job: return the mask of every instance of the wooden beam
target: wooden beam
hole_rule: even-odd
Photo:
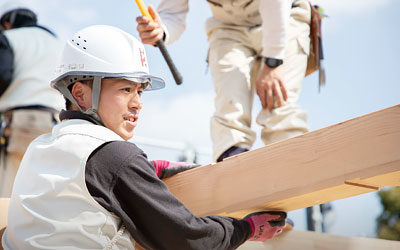
[[[339,236],[321,233],[305,231],[290,231],[265,242],[247,242],[240,246],[237,250],[378,250],[393,250],[400,249],[400,241],[392,241],[372,238],[350,237]]]
[[[171,192],[198,216],[203,216],[215,214],[231,216],[240,218],[251,212],[262,210],[279,210],[290,211],[344,198],[374,191],[384,186],[396,186],[400,184],[400,104],[392,107],[334,125],[238,155],[226,159],[222,162],[205,166],[184,172],[170,178],[165,181]]]

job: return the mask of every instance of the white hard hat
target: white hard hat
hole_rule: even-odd
[[[68,85],[76,81],[76,78],[83,76],[99,76],[103,78],[122,78],[136,80],[150,80],[150,84],[147,90],[152,89],[159,89],[165,86],[164,81],[160,78],[149,75],[148,62],[143,44],[131,35],[115,27],[104,25],[94,25],[83,29],[74,34],[72,38],[67,41],[59,64],[56,70],[56,78],[52,81],[51,86],[56,88],[61,84]]]
[[[0,5],[0,19],[6,14],[13,11],[23,9],[32,11],[32,10],[31,6],[25,1],[13,0],[12,1],[8,1]]]
[[[155,77],[149,74],[148,64],[146,55],[144,45],[131,35],[115,27],[104,25],[93,25],[76,32],[71,39],[67,41],[62,54],[60,62],[56,69],[56,78],[51,82],[51,86],[59,91],[74,104],[79,107],[67,87],[77,81],[93,79],[93,89],[92,108],[87,111],[81,111],[93,116],[98,120],[97,110],[102,78],[119,78],[141,83],[147,83],[145,90],[154,90],[164,88],[165,84],[161,78]]]

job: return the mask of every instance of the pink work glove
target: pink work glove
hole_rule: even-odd
[[[192,163],[184,162],[172,162],[164,160],[154,160],[152,162],[156,170],[156,172],[157,176],[161,179],[169,177],[181,172],[194,168],[198,167],[201,165]]]
[[[272,211],[268,212],[261,212],[253,213],[248,215],[242,219],[249,223],[251,230],[251,232],[248,238],[249,241],[258,241],[263,242],[274,237],[282,232],[282,230],[285,226],[286,213],[277,211]]]

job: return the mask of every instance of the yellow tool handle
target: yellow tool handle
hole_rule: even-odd
[[[181,84],[183,80],[181,75],[174,64],[168,52],[162,39],[158,41],[157,41],[156,45],[160,50],[160,51],[164,58],[175,80],[176,84],[180,85]],[[138,7],[143,16],[149,17],[151,21],[154,22],[154,20],[150,14],[147,8],[142,0],[135,0]]]
[[[142,0],[135,0],[137,5],[138,5],[139,9],[143,16],[145,16],[151,19],[152,22],[154,22],[154,21],[152,17],[148,11],[147,7],[146,6]]]

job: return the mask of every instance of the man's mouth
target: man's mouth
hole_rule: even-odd
[[[137,121],[138,119],[138,115],[136,114],[128,114],[130,115],[125,115],[123,118],[124,120],[129,122],[131,125],[136,126]]]

